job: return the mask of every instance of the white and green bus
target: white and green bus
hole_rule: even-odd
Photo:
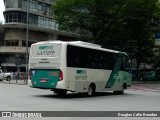
[[[113,50],[105,49],[98,45],[90,43],[78,41],[71,42],[53,41],[43,41],[45,42],[40,42],[33,44],[30,49],[29,64],[29,77],[28,82],[33,88],[49,89],[61,95],[65,94],[69,91],[82,93],[86,93],[90,96],[94,94],[95,92],[110,91],[123,94],[124,90],[131,86],[132,75],[127,71],[130,67],[129,60],[127,54],[123,52]]]

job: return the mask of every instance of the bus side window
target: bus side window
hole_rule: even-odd
[[[77,49],[74,50],[74,52],[72,46],[67,46],[67,67],[76,67],[78,64],[78,59],[76,53],[77,55]]]
[[[114,67],[115,61],[116,63],[116,58],[117,58],[115,54],[111,53],[105,53],[103,60],[103,69],[112,70]]]

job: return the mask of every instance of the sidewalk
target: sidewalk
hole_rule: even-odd
[[[160,84],[160,80],[158,81],[132,81],[132,84]]]
[[[26,80],[12,80],[8,81],[5,80],[1,81],[0,82],[0,83],[9,84],[14,84],[23,85],[27,85]]]

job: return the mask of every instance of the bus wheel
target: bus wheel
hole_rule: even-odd
[[[123,94],[124,92],[124,87],[120,92],[119,90],[119,94]]]
[[[91,84],[88,89],[87,96],[93,96],[95,92],[95,88],[94,84]]]

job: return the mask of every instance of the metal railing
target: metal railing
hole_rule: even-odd
[[[10,72],[10,75],[11,79],[7,80],[8,79],[3,79],[2,82],[4,83],[17,84],[25,84],[23,85],[27,84],[26,73],[27,72]],[[4,74],[5,74],[5,73],[4,72]]]

